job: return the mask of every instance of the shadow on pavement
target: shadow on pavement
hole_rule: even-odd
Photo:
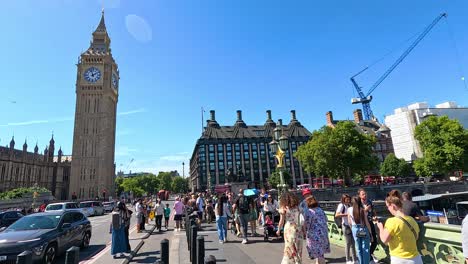
[[[326,258],[327,263],[346,263],[346,259],[345,257],[337,258],[330,258],[326,257],[325,260]]]
[[[101,251],[107,246],[105,245],[90,245],[88,248],[84,249],[80,249],[80,261],[84,261],[89,259],[100,252]],[[63,253],[56,261],[57,264],[64,264],[66,259],[66,253]]]

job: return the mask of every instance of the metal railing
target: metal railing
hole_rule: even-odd
[[[461,235],[461,226],[432,223],[424,223],[425,235],[421,242],[420,253],[423,259],[423,263],[427,264],[434,263],[441,264],[464,263],[465,260],[462,252]],[[328,227],[330,243],[340,246],[345,246],[345,240],[343,234],[342,229],[338,227],[334,221],[334,212],[327,211],[326,213],[328,220]],[[378,238],[378,246],[374,253],[376,257],[382,260],[387,260],[390,264],[389,247],[384,244]]]

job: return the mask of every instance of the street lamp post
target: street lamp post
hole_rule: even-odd
[[[184,167],[185,163],[183,162],[182,161],[183,169],[183,178],[185,178],[185,172]]]
[[[284,168],[284,160],[285,152],[288,148],[288,137],[283,134],[282,125],[279,121],[277,126],[274,130],[273,136],[273,140],[269,143],[271,152],[277,160],[278,163],[277,168],[279,169],[280,177],[280,183],[278,186],[279,196],[287,190],[287,185],[285,184],[283,172]]]

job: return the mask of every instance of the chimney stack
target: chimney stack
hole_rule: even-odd
[[[267,120],[271,120],[272,119],[271,116],[271,110],[268,110],[266,111],[267,115]]]
[[[353,113],[354,115],[354,121],[359,124],[363,119],[362,110],[360,109],[356,109],[356,111],[355,109]]]
[[[215,121],[215,110],[210,110],[210,113],[211,121]]]
[[[291,118],[292,120],[296,120],[296,111],[295,110],[291,110]]]
[[[237,121],[242,121],[242,111],[241,110],[237,110]]]
[[[328,126],[332,126],[333,124],[333,116],[332,111],[328,111],[327,113],[326,111],[326,118],[327,124]]]
[[[283,126],[282,119],[278,119],[278,126],[282,127]]]

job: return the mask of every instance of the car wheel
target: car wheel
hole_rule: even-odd
[[[56,247],[55,245],[49,245],[46,250],[44,256],[44,262],[42,263],[49,264],[53,264],[55,260],[57,252]]]
[[[90,242],[90,240],[91,236],[89,232],[85,232],[84,236],[83,234],[83,238],[81,244],[81,246],[79,247],[83,248],[87,248],[89,246]]]

